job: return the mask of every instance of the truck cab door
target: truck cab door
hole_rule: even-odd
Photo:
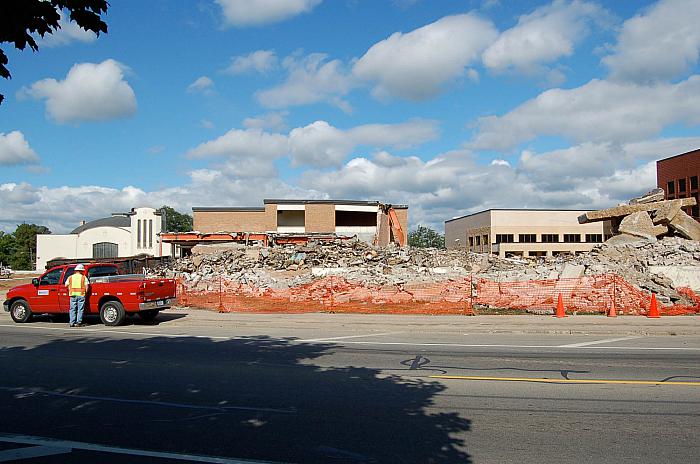
[[[59,292],[61,288],[60,284],[63,268],[58,268],[49,271],[39,278],[39,284],[35,289],[34,295],[29,298],[29,303],[33,313],[54,313],[59,312]]]
[[[69,313],[70,307],[70,296],[68,290],[65,286],[65,284],[68,279],[75,271],[75,266],[67,268],[61,280],[61,284],[58,293],[58,299],[60,311],[62,313]]]

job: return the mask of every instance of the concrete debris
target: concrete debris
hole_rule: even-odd
[[[635,198],[629,201],[628,204],[631,205],[641,204],[655,202],[659,201],[663,201],[665,197],[665,191],[661,188],[656,188],[645,194],[637,198]]]
[[[480,279],[496,282],[540,280],[566,279],[614,273],[638,288],[655,293],[662,303],[693,304],[680,288],[688,286],[700,294],[700,225],[681,209],[695,204],[695,198],[659,201],[663,192],[657,189],[625,205],[604,210],[589,212],[579,218],[579,222],[610,220],[617,234],[588,253],[550,257],[502,258],[486,253],[473,253],[462,250],[444,250],[395,246],[377,247],[359,240],[310,241],[304,245],[249,246],[241,244],[211,244],[194,246],[191,255],[150,271],[153,275],[181,279],[188,289],[196,291],[218,291],[220,283],[245,285],[257,289],[289,289],[335,276],[372,288],[395,285],[455,282],[455,286],[464,285],[464,279],[472,278],[473,289]]]

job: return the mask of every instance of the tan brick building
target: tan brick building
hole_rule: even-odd
[[[448,249],[467,249],[473,252],[494,253],[502,257],[511,256],[549,256],[565,253],[589,252],[597,243],[601,243],[611,235],[609,222],[598,222],[579,225],[577,217],[586,211],[570,210],[500,209],[491,209],[445,221],[445,242]]]
[[[345,236],[357,235],[361,240],[386,245],[394,241],[398,242],[389,223],[389,208],[393,209],[400,225],[403,236],[401,241],[406,243],[408,230],[408,205],[389,205],[374,201],[334,200],[307,200],[265,199],[263,207],[193,207],[193,226],[196,231],[206,234],[221,232],[268,232],[297,234],[330,233]]]

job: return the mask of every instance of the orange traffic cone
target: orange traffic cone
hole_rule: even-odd
[[[647,315],[648,318],[660,318],[657,301],[654,293],[652,293],[650,305]]]
[[[558,318],[562,318],[567,317],[565,313],[562,296],[560,292],[558,296],[558,301],[557,303],[555,316]]]
[[[607,315],[609,317],[616,317],[617,315],[614,299],[611,303],[611,306]]]

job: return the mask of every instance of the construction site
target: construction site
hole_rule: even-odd
[[[604,221],[609,224],[612,236],[586,253],[523,257],[506,257],[457,249],[448,250],[406,247],[405,231],[392,208],[376,204],[371,212],[374,230],[364,229],[369,235],[362,236],[304,230],[266,233],[216,231],[166,235],[165,239],[188,247],[187,255],[148,271],[154,275],[178,279],[180,305],[226,312],[327,312],[418,314],[475,314],[496,312],[554,314],[557,308],[567,314],[648,315],[652,306],[663,315],[700,314],[700,224],[685,213],[683,209],[697,205],[694,198],[664,200],[664,190],[657,189],[624,205],[583,214],[577,219],[581,223]],[[389,239],[382,244],[380,235]],[[279,216],[284,209],[273,211]]]

